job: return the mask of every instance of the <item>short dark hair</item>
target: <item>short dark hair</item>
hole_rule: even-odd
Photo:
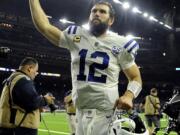
[[[109,13],[111,18],[114,18],[115,16],[115,11],[111,3],[110,3],[106,1],[101,1],[99,2],[98,2],[94,5],[105,5],[109,7]]]
[[[152,93],[156,93],[157,91],[157,89],[156,88],[152,88],[151,91]]]
[[[20,65],[21,66],[30,65],[34,65],[38,64],[38,62],[35,58],[29,57],[24,58],[21,62]]]

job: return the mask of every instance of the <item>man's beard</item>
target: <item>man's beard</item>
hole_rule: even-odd
[[[104,32],[108,29],[108,25],[107,22],[101,22],[97,24],[94,24],[91,20],[90,25],[90,31],[93,35],[98,37],[99,36],[103,34],[104,33],[106,33]]]

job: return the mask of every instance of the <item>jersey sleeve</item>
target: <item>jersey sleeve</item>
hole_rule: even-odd
[[[74,40],[75,35],[79,34],[77,35],[79,35],[80,27],[75,25],[70,25],[72,26],[69,26],[64,30],[62,36],[61,34],[61,39],[59,43],[59,46],[65,48],[70,49],[74,44],[73,40]]]
[[[121,67],[123,70],[128,68],[135,64],[135,57],[137,54],[137,52],[139,48],[139,44],[134,40],[133,39],[129,40],[126,39],[125,43],[123,43],[122,50],[121,54],[119,58],[119,63]]]

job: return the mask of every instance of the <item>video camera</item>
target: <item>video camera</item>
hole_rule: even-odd
[[[169,120],[168,128],[167,126],[166,130],[166,133],[164,134],[169,134],[170,131],[174,131],[178,133],[179,135],[180,133],[180,87],[175,87],[173,93],[172,98],[170,98],[168,102],[165,103],[161,110],[161,112],[162,112],[166,113],[169,117],[168,121]]]
[[[53,103],[49,105],[50,111],[52,113],[56,110],[59,108],[57,107],[59,106],[55,105],[54,101]],[[46,94],[53,97],[53,94],[49,92]]]

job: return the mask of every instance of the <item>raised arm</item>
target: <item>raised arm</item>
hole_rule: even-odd
[[[53,44],[58,46],[59,42],[63,36],[63,34],[61,30],[51,24],[50,23],[45,13],[41,7],[39,0],[29,0],[29,2],[32,18],[34,24],[37,30],[43,35],[51,42],[53,43]]]

